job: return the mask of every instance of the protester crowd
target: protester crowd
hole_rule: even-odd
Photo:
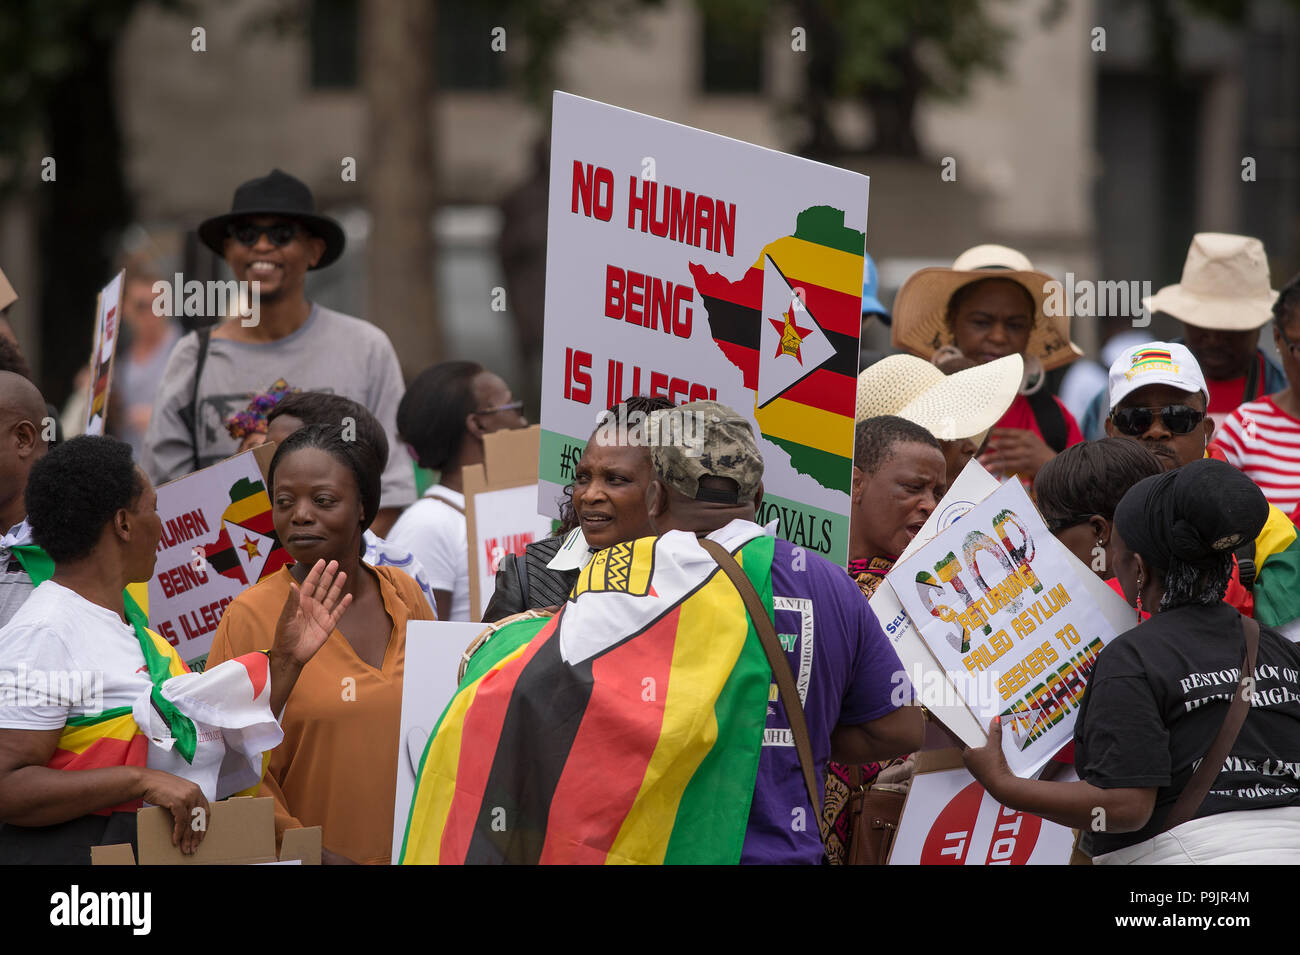
[[[1194,235],[1181,280],[1144,303],[1182,324],[1177,341],[1134,340],[1112,356],[1106,384],[1077,417],[1049,387],[1049,373],[1083,355],[1070,338],[1070,313],[1046,307],[1052,278],[1009,247],[983,244],[905,281],[889,312],[878,299],[869,256],[862,316],[888,322],[897,355],[865,355],[858,379],[847,563],[841,568],[757,523],[764,492],[764,457],[746,416],[724,405],[635,396],[609,410],[620,440],[589,439],[566,489],[556,533],[502,559],[460,687],[425,752],[403,855],[406,862],[881,862],[881,823],[862,807],[874,794],[906,792],[921,750],[955,743],[915,695],[869,600],[972,460],[997,478],[1023,481],[1053,536],[1133,608],[1132,625],[1098,656],[1068,751],[1077,782],[1018,778],[1006,766],[996,720],[986,745],[965,749],[966,766],[998,801],[1080,831],[1079,848],[1096,863],[1300,861],[1300,413],[1300,275],[1274,292],[1262,243],[1246,236]],[[131,339],[118,358],[118,438],[50,435],[48,409],[7,326],[0,329],[0,603],[0,672],[100,672],[104,691],[96,702],[30,691],[0,707],[0,862],[89,862],[91,846],[134,841],[134,810],[147,802],[172,812],[176,846],[193,853],[205,833],[188,825],[193,809],[241,791],[274,797],[277,838],[294,826],[321,826],[325,863],[391,863],[407,621],[471,619],[464,469],[483,462],[485,435],[528,425],[507,382],[480,364],[452,359],[422,371],[405,389],[394,347],[377,327],[307,300],[304,276],[337,260],[345,237],[298,179],[278,170],[238,187],[229,210],[196,229],[237,280],[260,282],[260,321],[229,320],[183,335],[148,308],[149,271],[130,272],[122,301]],[[126,590],[152,577],[161,531],[154,488],[267,441],[276,445],[266,476],[276,537],[293,559],[225,607],[203,674],[192,674]],[[1193,693],[1197,673],[1257,674],[1254,700]],[[700,421],[696,454],[672,438],[685,413]],[[1281,369],[1257,344],[1269,321]],[[416,465],[438,476],[417,498]],[[0,276],[0,309],[17,298]],[[1226,714],[1241,726],[1222,748]],[[674,688],[661,700],[643,678]],[[631,441],[632,426],[659,438]]]

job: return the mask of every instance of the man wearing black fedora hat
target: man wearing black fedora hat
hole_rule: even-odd
[[[342,254],[346,238],[337,221],[317,213],[310,188],[294,177],[276,168],[267,176],[243,183],[235,192],[230,212],[207,219],[197,229],[201,241],[224,259],[237,281],[258,284],[256,321],[231,320],[185,336],[173,350],[159,387],[141,464],[155,483],[172,480],[233,454],[239,445],[226,429],[226,419],[281,378],[295,391],[330,391],[358,401],[378,418],[388,434],[391,451],[383,478],[382,507],[373,525],[382,535],[402,508],[416,500],[412,464],[395,432],[396,409],[403,393],[403,380],[396,354],[387,336],[376,326],[307,301],[304,290],[305,272],[330,265]]]

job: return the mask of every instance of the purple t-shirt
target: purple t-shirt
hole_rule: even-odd
[[[898,657],[861,590],[842,569],[813,552],[777,538],[771,571],[776,630],[788,657],[805,712],[819,782],[824,779],[830,752],[830,734],[837,724],[862,724],[886,715],[912,699],[912,689]],[[811,805],[786,715],[773,685],[753,800],[741,858],[742,864],[817,864],[824,856],[814,809]]]

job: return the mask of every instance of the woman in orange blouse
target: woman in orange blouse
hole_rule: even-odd
[[[385,453],[355,436],[345,441],[341,426],[317,424],[295,431],[279,446],[270,465],[269,480],[276,533],[296,562],[249,589],[226,608],[209,655],[209,665],[270,645],[291,588],[319,559],[337,560],[351,601],[332,633],[301,674],[281,717],[285,740],[273,752],[261,793],[275,797],[277,840],[288,827],[321,825],[325,863],[386,864],[390,863],[398,753],[406,623],[413,619],[433,619],[432,611],[415,581],[398,569],[365,565],[363,533],[378,511]]]

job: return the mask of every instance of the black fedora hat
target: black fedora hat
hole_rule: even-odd
[[[232,221],[253,216],[279,216],[299,221],[312,233],[325,241],[326,247],[321,259],[311,268],[318,269],[330,265],[341,255],[345,245],[345,236],[341,227],[334,219],[316,214],[314,198],[306,183],[276,168],[266,176],[245,182],[236,189],[230,213],[210,218],[201,223],[197,230],[200,240],[219,256],[224,256],[224,242],[228,235],[227,228]]]

